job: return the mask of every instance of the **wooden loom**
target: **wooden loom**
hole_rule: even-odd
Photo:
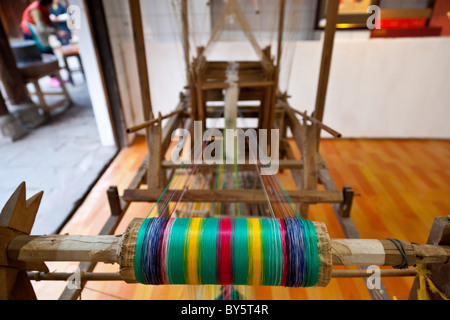
[[[218,108],[206,106],[209,101],[224,101],[223,91],[229,87],[225,75],[228,62],[208,62],[204,55],[205,48],[199,48],[195,59],[191,63],[189,54],[187,0],[182,0],[182,15],[185,53],[189,85],[186,92],[180,95],[180,103],[175,111],[165,116],[154,117],[151,109],[149,85],[146,64],[140,5],[138,0],[129,0],[132,18],[139,74],[142,89],[142,97],[147,123],[128,129],[130,133],[146,128],[149,153],[129,187],[120,196],[116,187],[111,187],[107,193],[111,210],[111,216],[99,236],[29,236],[38,208],[42,193],[26,200],[24,183],[19,187],[5,206],[0,217],[0,299],[27,299],[36,297],[29,280],[66,280],[72,275],[61,273],[50,273],[44,262],[53,261],[80,261],[82,287],[86,281],[119,281],[136,282],[127,270],[133,265],[123,257],[132,256],[133,244],[138,220],[132,221],[126,233],[119,236],[112,235],[132,202],[156,202],[178,166],[164,159],[165,152],[170,149],[172,132],[179,128],[192,129],[193,121],[201,121],[206,129],[206,119],[215,116]],[[286,192],[297,205],[303,218],[307,218],[309,206],[318,203],[331,203],[347,239],[328,239],[326,233],[323,239],[324,256],[332,277],[366,277],[371,275],[362,270],[331,270],[332,265],[361,266],[379,263],[382,254],[385,266],[397,266],[406,261],[399,250],[390,240],[361,240],[350,214],[353,196],[352,188],[337,189],[318,151],[321,129],[339,138],[339,133],[322,123],[338,7],[338,1],[329,1],[328,13],[317,100],[314,116],[296,111],[287,103],[287,94],[279,92],[278,85],[284,21],[285,0],[280,0],[280,12],[277,53],[276,60],[272,58],[270,47],[262,50],[257,47],[236,1],[230,0],[225,13],[213,32],[212,39],[216,35],[226,14],[234,13],[260,58],[257,62],[239,61],[239,101],[259,101],[261,105],[238,108],[242,117],[257,118],[259,129],[279,129],[281,133],[280,156],[280,170],[290,170],[297,188]],[[428,245],[418,245],[402,241],[406,254],[407,265],[424,264],[433,271],[433,279],[437,286],[448,295],[448,264],[450,253],[450,223],[448,217],[436,218]],[[221,202],[242,203],[247,207],[247,215],[254,217],[269,217],[262,205],[268,201],[260,188],[241,190],[187,190],[181,202]],[[105,274],[92,272],[97,262],[120,264],[122,272]],[[417,276],[415,269],[382,269],[381,276]],[[288,128],[292,133],[295,143],[301,152],[302,159],[296,159],[287,139]],[[83,289],[67,289],[62,294],[61,299],[75,299]],[[380,290],[368,290],[374,299],[390,299],[383,286]],[[254,165],[240,165],[239,170],[257,174]],[[382,245],[383,252],[373,251],[373,242]],[[197,170],[216,170],[207,165],[199,165]],[[325,190],[318,190],[318,184],[322,184]],[[297,117],[297,113],[303,118],[301,122]],[[162,126],[163,120],[167,120],[166,126]]]

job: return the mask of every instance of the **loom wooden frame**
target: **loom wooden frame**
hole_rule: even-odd
[[[328,7],[328,16],[319,79],[318,92],[314,115],[300,114],[303,118],[303,124],[299,121],[294,110],[287,102],[287,94],[279,92],[278,87],[279,58],[281,53],[281,42],[283,38],[283,18],[280,19],[278,36],[279,44],[277,48],[278,57],[276,65],[270,54],[270,47],[262,50],[266,60],[271,62],[270,68],[241,61],[241,70],[252,69],[250,77],[241,83],[241,99],[261,100],[261,107],[246,107],[241,110],[244,117],[259,117],[259,128],[280,128],[282,142],[280,152],[282,159],[279,167],[284,170],[290,170],[298,190],[289,190],[303,217],[307,218],[309,205],[319,203],[331,203],[346,238],[359,239],[360,235],[350,215],[353,196],[354,193],[350,186],[338,191],[318,150],[321,130],[336,132],[322,123],[337,19],[338,0],[331,0]],[[211,83],[206,75],[208,70],[219,69],[219,74],[224,71],[223,62],[208,64],[205,60],[200,65],[203,49],[198,48],[199,58],[190,63],[189,57],[187,0],[182,0],[182,14],[185,54],[189,85],[186,93],[180,94],[180,102],[175,112],[166,116],[153,116],[151,103],[141,15],[139,1],[129,0],[131,10],[133,31],[136,39],[135,45],[142,95],[146,124],[136,130],[147,129],[147,145],[151,151],[144,160],[130,185],[120,197],[117,187],[113,186],[107,191],[111,215],[97,238],[113,234],[131,203],[139,201],[153,202],[167,183],[176,168],[173,164],[164,160],[164,153],[169,150],[171,134],[177,128],[191,128],[194,121],[204,121],[215,112],[207,107],[205,101],[212,101],[222,99],[220,90],[225,88],[224,79]],[[264,200],[260,192],[254,190],[246,192],[246,197],[229,190],[221,191],[189,190],[187,201],[205,201],[214,196],[216,201],[235,201],[245,203],[257,203]],[[81,284],[81,289],[66,289],[59,299],[76,299],[87,281],[97,277],[91,275],[97,261],[104,261],[111,258],[108,254],[99,260],[91,259],[80,259],[80,272],[85,275]],[[33,240],[33,238],[24,238],[31,228],[28,224],[21,232],[11,231],[7,227],[1,226],[7,241],[9,256],[18,258],[25,246],[13,246],[22,238],[22,244]],[[449,221],[440,222],[430,237],[430,243],[436,245],[450,245],[449,232]],[[21,269],[39,271],[41,276],[52,278],[42,261],[27,261],[23,257],[20,263],[30,264],[30,269],[20,264]],[[296,159],[288,141],[287,134],[288,128],[292,132],[295,143],[302,155],[302,160]],[[390,299],[383,285],[381,290],[368,290],[373,299]],[[440,264],[448,260],[448,254],[445,254],[435,267],[436,273],[444,279],[446,274]],[[363,276],[363,270],[352,270],[351,274],[341,273],[340,277],[353,276]],[[411,271],[403,272],[387,272],[390,276],[411,275]],[[116,279],[117,275],[99,275],[97,280]],[[280,0],[280,12],[284,12],[285,0]],[[398,264],[399,252],[392,251]],[[65,275],[54,275],[54,278],[64,279]],[[318,184],[322,184],[326,190],[318,190]],[[69,250],[71,260],[76,251]],[[255,74],[263,75],[263,78],[255,79]],[[67,240],[69,236],[62,236],[61,241]],[[32,274],[24,277],[36,277],[40,275]],[[162,127],[163,119],[167,119],[166,125]],[[246,171],[253,168],[243,166]],[[204,63],[206,68],[199,67]]]
[[[350,216],[351,207],[354,193],[351,187],[345,187],[341,192],[337,189],[318,150],[321,130],[334,132],[333,137],[340,137],[340,134],[322,123],[338,13],[338,1],[330,1],[328,8],[328,21],[325,34],[314,117],[299,113],[303,118],[303,124],[298,120],[295,110],[287,102],[287,93],[281,93],[278,89],[278,80],[282,46],[284,24],[285,0],[280,0],[280,15],[278,29],[277,62],[271,56],[271,47],[260,50],[265,64],[240,61],[240,100],[261,100],[261,107],[244,107],[240,113],[245,117],[257,117],[259,121],[258,129],[278,128],[281,133],[280,155],[287,160],[280,160],[280,169],[288,169],[288,163],[297,163],[298,168],[290,167],[291,173],[298,190],[286,191],[293,196],[303,217],[307,218],[309,205],[317,203],[331,203],[347,238],[361,238]],[[161,126],[163,117],[160,113],[157,119],[150,115],[151,123],[147,122],[147,144],[153,155],[146,157],[132,183],[120,197],[115,186],[108,191],[112,216],[123,216],[130,203],[144,201],[150,202],[158,199],[169,178],[175,169],[174,165],[163,160],[164,155],[170,144],[170,135],[177,128],[186,128],[192,130],[193,121],[200,121],[206,129],[206,118],[215,113],[213,108],[207,108],[207,101],[223,101],[222,90],[227,88],[225,73],[227,62],[207,62],[204,56],[205,47],[197,48],[197,58],[190,62],[188,7],[187,0],[182,0],[182,15],[184,56],[186,65],[188,86],[186,92],[180,94],[180,102],[175,111],[187,110],[191,112],[177,112],[171,116],[163,129]],[[240,193],[225,191],[210,191],[194,190],[184,196],[185,201],[206,201],[212,198],[216,201],[255,203],[255,191]],[[148,84],[148,78],[145,58],[141,46],[136,51],[140,73],[141,83]],[[142,41],[143,35],[140,23],[141,19],[139,10],[132,10],[132,16],[134,33],[138,44]],[[296,159],[287,139],[288,128],[292,133],[296,144],[302,155],[302,160]],[[370,291],[373,299],[390,299],[384,287],[375,294]],[[234,0],[229,2],[233,11],[237,8]],[[327,189],[322,191],[317,190],[319,182]],[[151,106],[146,108],[144,113],[152,115]],[[140,188],[147,182],[147,190]],[[265,66],[270,61],[270,67]]]
[[[290,169],[297,188],[298,209],[306,219],[309,205],[316,203],[331,203],[346,236],[360,238],[359,234],[350,216],[351,207],[354,193],[351,187],[345,187],[341,192],[337,189],[318,151],[321,129],[329,128],[322,123],[338,13],[338,0],[329,1],[325,34],[314,117],[303,114],[303,124],[299,121],[293,108],[287,102],[287,93],[282,94],[278,89],[279,66],[281,57],[284,22],[285,0],[280,0],[280,16],[278,28],[277,60],[272,59],[270,46],[261,51],[264,60],[270,62],[270,69],[253,62],[240,62],[240,69],[246,74],[245,79],[240,81],[240,100],[261,100],[261,107],[250,107],[242,108],[241,112],[244,117],[258,117],[260,129],[278,128],[281,133],[280,155],[286,160],[280,160],[280,169]],[[113,186],[108,190],[108,198],[112,215],[100,234],[110,234],[114,231],[132,202],[147,201],[154,201],[167,184],[176,167],[164,160],[164,153],[169,149],[171,134],[177,127],[192,130],[193,121],[201,121],[206,129],[206,118],[214,114],[214,110],[206,106],[206,101],[223,101],[222,90],[227,88],[224,75],[226,66],[225,62],[207,62],[203,55],[206,48],[197,48],[197,58],[190,61],[188,8],[187,0],[182,0],[181,13],[183,32],[183,43],[188,85],[186,92],[180,94],[180,101],[172,117],[165,117],[160,114],[156,118],[153,114],[151,102],[140,7],[138,0],[129,0],[131,11],[136,54],[143,102],[146,125],[137,129],[146,129],[148,149],[153,151],[151,156],[147,155],[131,183],[120,197],[117,187]],[[287,139],[288,128],[292,132],[296,145],[302,153],[302,160],[296,159]],[[211,195],[208,191],[196,190],[197,198],[190,197],[191,201],[208,199]],[[60,298],[76,299],[80,291],[66,289]],[[81,272],[91,272],[96,264],[87,262],[80,265]],[[234,199],[241,202],[251,202],[252,197],[239,197]],[[320,182],[327,189],[323,191],[316,190]],[[288,163],[296,163],[299,168],[289,167]],[[167,123],[162,127],[163,118],[168,118]],[[380,295],[385,299],[389,299],[388,293]],[[215,192],[215,197],[227,192]],[[233,0],[229,2],[233,7],[237,4]],[[371,296],[375,299],[379,297],[378,293]],[[143,185],[147,185],[147,190],[143,189]],[[227,201],[231,201],[229,192]]]

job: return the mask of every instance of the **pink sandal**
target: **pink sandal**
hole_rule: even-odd
[[[61,85],[59,81],[56,77],[52,77],[50,80],[50,85],[55,88],[59,88]]]

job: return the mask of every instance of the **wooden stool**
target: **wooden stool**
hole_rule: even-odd
[[[18,64],[18,66],[26,83],[32,83],[36,90],[35,94],[39,97],[40,106],[49,116],[52,109],[63,106],[65,104],[72,105],[72,101],[64,82],[59,72],[60,69],[57,57],[49,54],[42,54],[42,61],[25,64]],[[39,79],[47,76],[53,76],[57,78],[61,86],[62,92],[54,92],[46,93],[42,92],[39,82]],[[52,105],[48,105],[45,99],[45,95],[62,95],[66,98]]]
[[[79,50],[79,46],[77,45],[69,45],[61,47],[61,53],[64,60],[65,65],[65,69],[68,71],[69,75],[69,81],[70,81],[73,86],[75,84],[74,83],[72,75],[73,72],[81,71],[84,77],[85,77],[85,75],[83,65],[80,57]],[[78,59],[80,67],[79,69],[71,69],[69,68],[68,59],[70,57],[75,57]]]

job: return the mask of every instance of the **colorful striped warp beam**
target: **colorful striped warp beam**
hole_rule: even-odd
[[[270,218],[254,219],[240,219],[241,209],[239,204],[226,203],[214,204],[212,208],[206,211],[210,214],[219,214],[217,218],[204,218],[198,217],[176,218],[181,211],[177,212],[177,207],[186,190],[193,186],[196,164],[183,165],[179,168],[157,203],[140,227],[136,241],[134,261],[134,271],[136,280],[141,284],[156,285],[223,285],[309,287],[315,286],[319,281],[321,261],[320,245],[314,224],[310,221],[301,219],[296,207],[282,187],[276,175],[261,175],[262,161],[267,164],[267,157],[258,144],[256,136],[251,136],[250,152],[254,155],[259,155],[259,160],[255,167],[258,179],[267,199],[267,207]],[[240,189],[238,169],[236,165],[219,165],[216,171],[214,189]],[[225,119],[227,128],[236,128],[237,102],[238,92],[227,91]],[[202,210],[200,204],[195,204],[192,210],[199,214]],[[196,145],[203,143],[203,150],[207,145],[202,141],[197,141]],[[236,69],[237,65],[231,65],[230,72]],[[235,291],[229,288],[233,296]]]
[[[134,269],[136,278],[140,284],[158,285],[173,284],[206,285],[231,285],[309,287],[316,285],[319,279],[320,263],[320,250],[315,229],[311,221],[299,219],[235,219],[195,218],[187,219],[151,218],[144,221],[139,231],[136,244]]]

